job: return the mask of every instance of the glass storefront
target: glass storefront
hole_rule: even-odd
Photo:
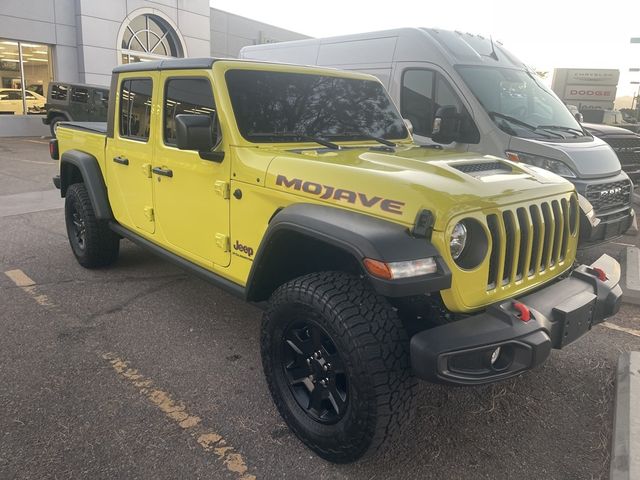
[[[0,39],[0,115],[16,115],[44,113],[44,109],[49,84],[52,80],[51,55],[51,48],[47,45],[37,44]]]

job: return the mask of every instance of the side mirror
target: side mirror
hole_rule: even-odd
[[[580,113],[576,113],[574,116],[577,122],[581,123],[583,122],[583,115]]]
[[[434,119],[432,133],[431,137],[434,142],[445,144],[451,143],[457,140],[459,132],[461,116],[457,111],[456,107],[452,105],[446,105],[438,108]]]
[[[408,119],[407,118],[403,118],[403,123],[404,121],[405,126],[411,135],[413,135],[414,129],[412,122]]]
[[[176,144],[178,149],[183,150],[194,150],[198,152],[201,158],[208,160],[221,161],[224,157],[224,152],[215,152],[211,151],[219,144],[217,140],[218,136],[215,128],[216,120],[207,115],[184,114],[180,114],[175,116],[176,136]]]

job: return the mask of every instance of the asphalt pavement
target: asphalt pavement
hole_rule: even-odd
[[[608,322],[629,331],[600,326],[562,351],[553,351],[545,365],[514,379],[490,386],[457,388],[421,383],[417,419],[386,455],[350,465],[333,465],[320,459],[304,447],[287,428],[272,403],[262,373],[259,352],[260,311],[123,240],[119,262],[107,269],[85,270],[77,264],[67,242],[62,208],[48,192],[57,165],[48,158],[46,139],[0,139],[0,421],[0,479],[17,478],[194,478],[397,479],[603,479],[608,477],[616,364],[620,352],[640,349],[640,308],[627,304]],[[604,252],[617,256],[627,244],[638,244],[637,237],[623,237],[614,244],[580,253],[584,260]],[[11,213],[19,194],[41,199],[38,211]]]

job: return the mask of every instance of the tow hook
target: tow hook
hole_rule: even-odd
[[[531,313],[528,307],[524,304],[520,302],[514,301],[513,301],[512,305],[514,308],[518,313],[517,317],[521,319],[524,323],[530,321],[531,317]]]
[[[587,267],[587,272],[592,275],[599,279],[600,281],[604,282],[608,280],[608,278],[605,271],[602,269],[598,267]]]

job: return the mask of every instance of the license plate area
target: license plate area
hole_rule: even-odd
[[[588,331],[592,327],[593,312],[597,297],[591,292],[583,292],[554,307],[554,320],[556,320],[560,335],[556,339],[554,347],[561,348],[576,340]]]

